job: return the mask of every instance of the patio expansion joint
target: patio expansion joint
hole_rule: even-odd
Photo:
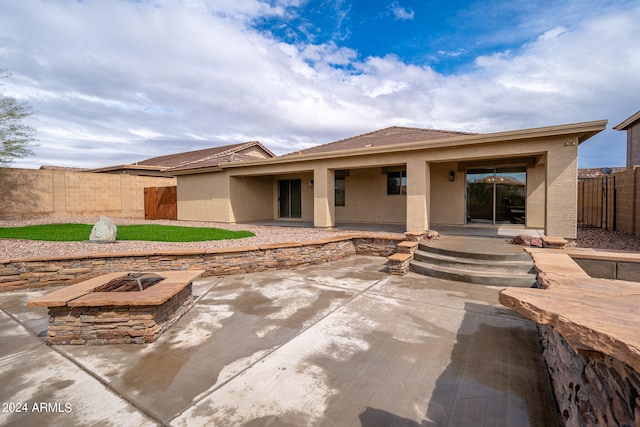
[[[6,315],[13,321],[16,323],[29,334],[35,337],[41,342],[41,338],[33,331],[28,327],[16,316],[7,311],[3,308],[0,305],[0,312],[4,313]],[[24,351],[26,352],[21,352],[24,353],[28,353],[28,351]],[[0,360],[5,360],[9,358],[1,359]],[[12,356],[8,357],[10,358],[14,356]]]
[[[12,320],[31,335],[37,338],[41,345],[47,346],[50,350],[55,352],[62,357],[77,367],[82,371],[97,381],[113,394],[130,405],[145,416],[159,425],[164,425],[163,422],[155,417],[144,408],[138,405],[132,400],[121,394],[100,376],[89,369],[64,352],[53,346],[48,345],[32,330],[28,327],[18,318],[0,307],[0,311],[4,313]],[[9,360],[23,354],[27,354],[36,349],[34,349],[21,352],[0,360]]]
[[[510,316],[506,316],[500,313],[491,313],[474,309],[454,307],[449,305],[432,303],[433,302],[409,298],[397,295],[390,295],[379,292],[373,291],[367,293],[372,296],[384,298],[392,298],[399,301],[407,302],[436,307],[455,311],[475,313],[475,314],[493,317],[506,318],[523,323],[531,323],[529,319]],[[487,305],[488,308],[495,307],[491,305]],[[475,287],[479,285],[471,285]]]
[[[57,346],[48,346],[54,351],[77,367],[83,372],[90,376],[101,384],[110,392],[134,408],[146,417],[159,425],[164,426],[163,421],[159,419],[149,412],[142,406],[135,403],[135,401],[120,393],[114,387],[98,374],[86,367],[81,363],[70,356],[62,350],[58,349]]]
[[[194,400],[191,406],[174,415],[171,419],[167,420],[164,425],[169,423],[182,415],[183,413],[207,398],[218,390],[237,378],[241,376],[251,368],[261,363],[283,347],[338,311],[366,293],[372,288],[379,284],[389,281],[389,277],[384,277],[377,280],[365,288],[359,291],[353,296],[305,328],[302,329],[297,333],[285,342],[277,346],[266,353],[261,357],[224,381],[201,394]]]
[[[30,350],[26,350],[4,357],[0,358],[0,362],[3,363],[9,361],[13,359],[20,358],[24,355],[28,354],[36,350],[32,349]]]

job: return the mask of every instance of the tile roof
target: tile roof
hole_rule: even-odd
[[[257,157],[234,152],[222,154],[215,156],[206,157],[173,167],[163,169],[164,172],[169,172],[184,170],[196,169],[214,167],[218,166],[224,163],[242,161],[257,160]]]
[[[603,168],[582,168],[578,170],[578,179],[595,178],[625,171],[628,168],[624,167],[607,167]]]
[[[252,160],[256,160],[256,156],[250,156],[239,153],[239,152],[253,147],[257,147],[265,152],[269,158],[276,155],[258,141],[251,141],[241,143],[209,148],[154,157],[131,164],[112,166],[88,170],[93,172],[145,171],[144,174],[149,174],[156,173],[160,176],[169,176],[168,172],[179,170],[193,169],[218,166],[219,164],[231,161]]]
[[[209,162],[208,166],[215,166],[235,153],[249,147],[257,145],[271,155],[276,156],[257,141],[247,142],[210,148],[161,156],[148,159],[135,163],[136,165],[147,166],[156,166],[160,169],[172,169],[192,164],[198,163]],[[196,166],[200,168],[205,166]]]
[[[397,144],[421,141],[439,140],[458,136],[473,135],[473,133],[428,129],[401,127],[394,126],[383,129],[325,144],[288,154],[289,155],[325,153],[342,150],[346,150],[369,147],[376,147]]]

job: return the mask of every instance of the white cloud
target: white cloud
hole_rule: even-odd
[[[389,7],[396,20],[413,20],[415,16],[414,10],[407,8],[403,7],[396,1],[389,5]]]
[[[357,51],[333,43],[298,45],[284,44],[254,30],[246,24],[261,14],[285,14],[299,3],[295,1],[263,2],[252,0],[238,2],[158,0],[152,4],[117,1],[55,2],[28,0],[0,4],[0,66],[14,73],[2,90],[29,101],[38,112],[31,120],[40,131],[37,157],[18,162],[16,166],[36,167],[43,163],[94,167],[138,161],[148,157],[220,144],[259,140],[279,154],[392,125],[401,125],[486,132],[607,118],[616,124],[638,110],[637,95],[640,91],[640,62],[635,33],[640,10],[631,9],[574,22],[570,27],[551,25],[521,49],[478,58],[473,69],[463,74],[443,76],[428,68],[405,64],[396,56],[359,58]],[[624,135],[608,132],[602,143],[587,142],[580,155],[594,162],[606,162],[610,159],[596,151],[612,141],[622,141],[619,146],[605,150],[615,164],[624,151]]]

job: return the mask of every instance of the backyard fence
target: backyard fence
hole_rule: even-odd
[[[103,215],[130,218],[144,218],[144,187],[175,185],[175,178],[152,177],[123,174],[110,174],[68,171],[6,168],[0,168],[0,219],[46,215],[93,216]]]
[[[635,234],[640,233],[640,185],[638,167],[621,172],[596,178],[581,179],[578,183],[578,223],[587,227],[595,227]]]

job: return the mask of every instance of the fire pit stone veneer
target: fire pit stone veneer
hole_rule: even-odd
[[[158,337],[190,309],[194,302],[192,294],[192,281],[202,275],[204,271],[166,271],[140,274],[131,272],[119,272],[103,275],[53,292],[27,302],[27,306],[49,307],[49,319],[47,344],[79,344],[90,345],[144,343],[154,342]],[[128,291],[112,291],[100,292],[106,285],[119,280],[135,280],[143,276],[147,278],[151,276],[160,276],[161,280],[144,287],[142,291],[129,287]]]

